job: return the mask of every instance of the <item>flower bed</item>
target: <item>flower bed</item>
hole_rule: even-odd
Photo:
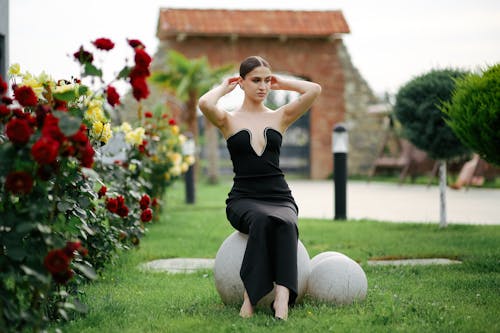
[[[174,119],[161,107],[143,113],[141,108],[139,122],[135,128],[126,123],[111,126],[111,112],[120,112],[121,102],[114,82],[124,81],[131,86],[132,95],[139,102],[149,96],[147,81],[151,59],[140,40],[128,40],[135,64],[125,66],[111,83],[104,83],[102,70],[94,65],[94,55],[82,47],[72,55],[81,64],[82,77],[56,81],[44,73],[38,76],[21,72],[18,65],[11,66],[9,83],[0,77],[0,294],[3,310],[0,316],[1,332],[16,332],[26,330],[40,331],[51,321],[69,318],[72,311],[85,312],[85,306],[78,299],[80,283],[97,278],[97,271],[110,262],[120,249],[128,249],[138,245],[149,223],[158,215],[162,195],[167,187],[193,164],[193,157],[182,155],[181,147],[184,139]],[[92,42],[95,52],[106,53],[114,48],[114,43],[105,37]],[[111,140],[121,143],[120,158],[116,160],[106,152]],[[13,94],[9,95],[10,82]]]

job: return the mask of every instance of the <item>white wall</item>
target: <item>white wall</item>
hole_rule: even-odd
[[[4,41],[3,45],[0,50],[1,54],[0,55],[0,74],[6,81],[6,74],[9,64],[9,32],[8,34],[9,28],[9,0],[0,0],[0,35],[4,36]]]

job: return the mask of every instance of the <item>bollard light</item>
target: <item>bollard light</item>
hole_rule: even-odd
[[[189,204],[195,203],[195,192],[194,171],[194,164],[190,165],[184,176],[185,184],[185,202]],[[184,135],[188,138],[183,144],[182,149],[183,155],[189,155],[194,156],[196,151],[195,142],[192,133],[189,132]]]
[[[348,142],[348,133],[346,129],[343,125],[340,124],[335,126],[332,135],[332,145],[334,169],[334,207],[335,211],[334,216],[334,220],[343,220],[347,219],[346,208],[347,199],[346,201],[347,175],[347,164]]]

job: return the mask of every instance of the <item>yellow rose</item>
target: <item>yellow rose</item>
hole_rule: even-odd
[[[75,90],[75,85],[73,84],[63,84],[55,87],[54,92],[57,93],[63,93],[68,91]]]
[[[172,161],[174,165],[177,165],[181,163],[182,161],[182,155],[178,153],[174,152],[171,152],[167,153],[167,155],[170,161]]]
[[[107,143],[109,140],[113,135],[111,128],[110,123],[107,123],[103,125],[100,132],[99,133],[99,138],[101,142]],[[93,124],[93,129],[94,131],[94,126],[97,122]],[[99,121],[98,123],[100,123]]]
[[[182,172],[180,165],[176,165],[172,166],[169,170],[169,172],[172,176],[176,177],[174,176],[179,176]]]
[[[44,72],[46,71],[42,71],[41,75],[40,73],[37,79],[38,81],[39,82],[43,84],[49,83],[51,86],[55,86],[54,80],[53,80],[51,76],[46,73]]]
[[[125,134],[129,133],[132,129],[131,125],[127,122],[123,122],[120,128]]]
[[[169,173],[167,172],[165,172],[164,175],[165,180],[167,180],[167,181],[171,179],[171,177]]]
[[[89,108],[94,108],[94,107],[98,108],[102,108],[103,102],[102,100],[95,98],[91,99],[87,102]]]
[[[127,133],[126,132],[125,138],[126,142],[134,145],[138,145],[142,144],[144,137],[145,133],[145,129],[141,127],[139,127],[134,130]]]
[[[21,74],[20,67],[21,66],[17,63],[14,63],[9,67],[8,74],[12,76],[16,76]]]
[[[96,136],[99,136],[103,130],[104,125],[103,124],[103,123],[99,121],[95,121],[92,125],[92,134]]]
[[[188,155],[184,156],[184,161],[189,165],[193,165],[195,162],[195,157],[192,155]]]
[[[183,173],[187,172],[189,168],[189,164],[185,162],[184,161],[181,165],[181,169],[182,173]]]
[[[174,135],[178,135],[180,131],[179,126],[175,125],[172,125],[171,127],[171,131]]]
[[[129,168],[128,169],[132,172],[133,172],[137,169],[137,165],[135,164],[129,164]]]
[[[178,137],[179,141],[181,145],[185,143],[187,139],[187,137],[185,135],[181,134]]]
[[[90,107],[85,113],[85,114],[84,118],[93,123],[99,121],[103,123],[107,123],[107,119],[105,116],[103,109],[99,107]]]
[[[43,89],[43,84],[36,79],[31,73],[27,72],[23,75],[23,77],[22,84],[31,87],[39,99],[40,97],[41,99],[44,88]]]
[[[92,124],[92,130],[91,134],[94,138],[99,140],[102,142],[107,143],[112,136],[112,133],[111,128],[109,123],[104,124],[99,121],[97,121]]]

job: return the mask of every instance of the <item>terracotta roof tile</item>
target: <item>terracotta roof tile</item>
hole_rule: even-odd
[[[341,11],[303,11],[281,10],[234,10],[212,9],[179,9],[163,8],[160,12],[157,35],[161,39],[179,34],[194,35],[229,35],[234,34],[244,36],[279,36],[283,35],[293,37],[327,37],[334,34],[351,32]]]

